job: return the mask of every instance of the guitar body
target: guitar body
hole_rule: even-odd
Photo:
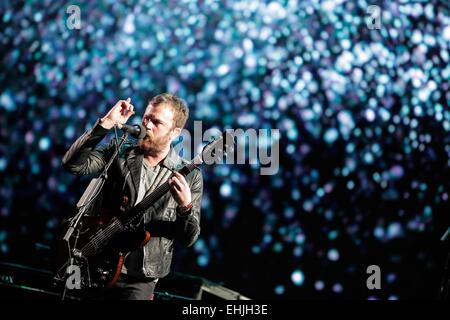
[[[117,232],[109,241],[99,248],[95,248],[94,252],[84,250],[85,248],[97,243],[94,238],[103,233],[108,234],[108,227],[118,218],[105,214],[100,217],[84,217],[81,224],[81,228],[77,240],[74,233],[71,242],[71,249],[75,249],[70,257],[67,244],[62,239],[58,245],[56,281],[62,281],[66,282],[67,277],[71,275],[67,273],[69,265],[74,265],[80,268],[80,272],[82,276],[80,286],[84,288],[113,287],[120,276],[123,264],[127,254],[147,244],[151,237],[149,232],[144,230],[126,231]],[[61,230],[63,236],[69,226],[69,222],[65,222]],[[72,263],[68,260],[71,256],[73,259]],[[59,239],[64,238],[61,235]]]

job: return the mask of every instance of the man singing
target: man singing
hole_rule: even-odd
[[[151,235],[151,239],[145,246],[130,253],[126,256],[120,277],[113,288],[105,292],[104,298],[111,299],[142,300],[153,299],[153,293],[157,280],[169,274],[172,257],[174,239],[188,247],[192,245],[200,234],[200,213],[203,185],[203,179],[200,170],[196,169],[186,177],[176,172],[188,162],[178,156],[171,145],[172,141],[179,136],[188,118],[189,110],[184,101],[175,95],[165,93],[154,97],[149,103],[142,118],[142,124],[146,129],[146,136],[135,144],[128,141],[124,144],[108,171],[108,177],[100,195],[96,199],[93,214],[97,215],[107,211],[116,211],[120,207],[127,209],[133,207],[164,182],[169,181],[170,191],[152,206],[146,209],[142,222]],[[115,142],[98,147],[97,145],[115,125],[125,124],[134,113],[134,107],[129,99],[118,101],[106,115],[95,123],[93,127],[76,140],[64,156],[62,163],[64,168],[73,174],[84,175],[101,172],[116,148]]]

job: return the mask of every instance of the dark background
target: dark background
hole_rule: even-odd
[[[199,2],[105,1],[87,2],[7,1],[0,4],[0,115],[0,260],[48,270],[57,229],[62,219],[70,215],[91,177],[77,178],[61,170],[61,159],[70,144],[120,99],[130,97],[138,110],[131,123],[137,123],[150,98],[162,92],[173,92],[186,100],[192,112],[186,130],[193,131],[193,121],[202,121],[203,128],[280,129],[279,169],[276,175],[262,176],[257,164],[203,167],[204,187],[201,237],[191,249],[177,248],[172,270],[216,281],[251,298],[292,299],[384,299],[437,298],[447,251],[438,240],[450,224],[448,205],[450,101],[449,82],[450,15],[447,1],[279,1],[203,1]],[[367,290],[367,266],[379,265],[382,276],[382,290]],[[367,27],[368,5],[379,5],[381,16],[380,30]],[[66,11],[71,3],[80,7],[81,29],[70,29],[67,24],[71,17]]]

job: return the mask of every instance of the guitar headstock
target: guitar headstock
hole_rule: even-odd
[[[202,151],[194,160],[195,164],[207,163],[205,164],[221,163],[222,160],[234,152],[235,143],[235,139],[234,135],[229,132],[225,131],[220,135],[203,147]]]

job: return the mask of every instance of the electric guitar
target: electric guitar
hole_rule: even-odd
[[[81,274],[77,288],[113,287],[119,278],[126,255],[135,250],[146,245],[150,240],[151,236],[149,232],[143,228],[137,228],[146,210],[168,192],[170,188],[167,180],[135,206],[126,212],[121,208],[115,213],[103,214],[99,217],[83,217],[79,234],[75,242],[71,244],[72,248],[62,255],[64,259],[60,260],[54,279],[56,284],[63,282],[65,286],[69,275],[70,268],[74,265],[80,268]],[[211,164],[216,160],[221,159],[234,149],[234,136],[224,131],[220,136],[205,146],[201,153],[178,171],[181,175],[186,176],[198,166],[203,163]]]

